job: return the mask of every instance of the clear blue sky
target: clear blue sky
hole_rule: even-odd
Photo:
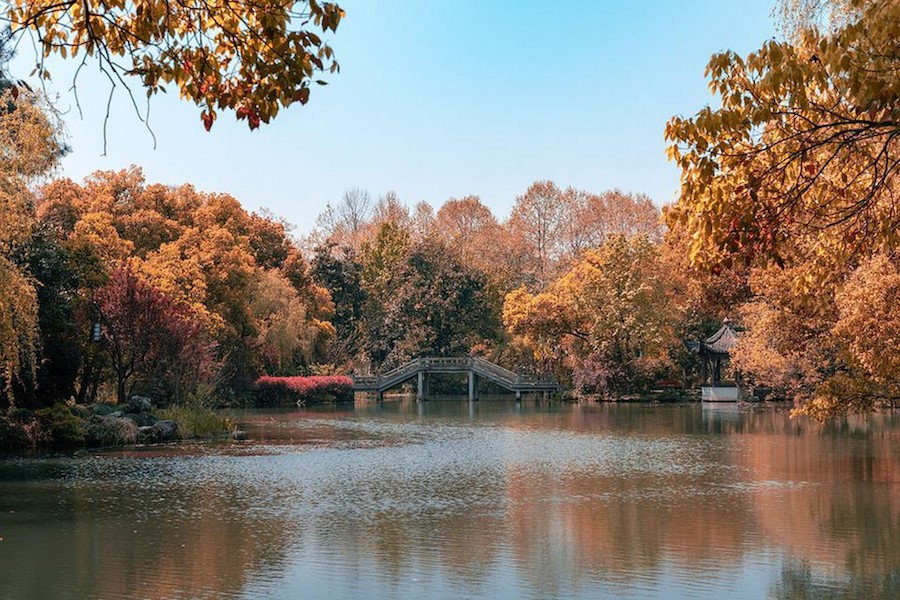
[[[298,235],[308,231],[327,202],[338,200],[345,189],[361,186],[376,196],[393,189],[409,205],[423,199],[437,207],[447,199],[475,193],[502,218],[532,181],[546,179],[598,192],[613,187],[649,194],[659,205],[673,200],[678,186],[678,172],[665,158],[663,132],[666,120],[674,114],[691,115],[712,100],[702,73],[711,53],[730,48],[745,54],[773,35],[772,0],[649,0],[645,2],[491,0],[343,0],[347,16],[331,41],[343,69],[326,87],[314,89],[309,105],[293,107],[255,133],[223,114],[209,134],[202,129],[198,109],[172,95],[155,97],[151,106],[151,123],[159,144],[154,151],[151,138],[136,119],[124,94],[119,94],[110,120],[108,156],[102,157],[102,124],[108,85],[93,72],[83,72],[78,89],[85,115],[81,120],[73,109],[65,118],[74,152],[65,159],[61,173],[78,180],[95,170],[142,166],[149,181],[173,184],[188,182],[203,190],[233,193],[249,210],[267,207],[296,225]],[[74,105],[69,89],[73,63],[50,62],[62,109]],[[30,49],[24,44],[14,66],[19,76],[30,71]]]

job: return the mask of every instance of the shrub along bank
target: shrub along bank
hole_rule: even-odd
[[[235,434],[236,425],[229,419],[205,408],[181,406],[176,408],[160,409],[154,408],[148,397],[135,396],[122,406],[108,404],[78,405],[57,404],[37,411],[17,409],[0,416],[0,450],[19,450],[42,447],[67,448],[83,446],[91,448],[177,441],[187,439],[226,438]]]
[[[303,376],[285,377],[263,376],[256,380],[257,399],[262,404],[275,406],[288,403],[307,404],[353,401],[352,381],[350,377],[339,375],[328,376]]]

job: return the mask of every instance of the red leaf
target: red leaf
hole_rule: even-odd
[[[204,110],[201,114],[201,118],[203,122],[206,131],[210,131],[216,116],[212,113],[208,113]]]

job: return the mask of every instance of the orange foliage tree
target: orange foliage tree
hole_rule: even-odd
[[[582,391],[606,394],[620,394],[626,391],[644,389],[651,380],[671,367],[671,349],[680,343],[675,337],[674,327],[677,317],[668,295],[666,275],[662,268],[658,251],[644,236],[628,237],[618,235],[611,237],[600,247],[585,252],[582,258],[543,292],[534,295],[522,288],[507,294],[503,311],[504,323],[510,333],[522,337],[540,361],[557,366]]]
[[[215,340],[224,366],[222,377],[227,391],[248,390],[261,371],[303,369],[323,354],[325,344],[334,331],[329,321],[333,308],[327,291],[313,283],[299,249],[291,241],[286,224],[270,215],[248,213],[233,197],[222,194],[204,194],[188,186],[171,187],[145,184],[141,170],[134,168],[120,172],[97,172],[80,185],[67,180],[54,181],[41,190],[37,212],[42,221],[55,228],[66,247],[76,256],[86,295],[124,265],[143,282],[192,313]]]

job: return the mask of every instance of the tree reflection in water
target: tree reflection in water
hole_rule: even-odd
[[[0,461],[0,536],[0,562],[16,574],[0,581],[0,597],[192,597],[291,597],[302,594],[336,597],[610,597],[632,595],[720,597],[833,598],[897,596],[900,561],[900,496],[897,491],[900,426],[897,416],[884,415],[827,426],[789,419],[784,410],[704,411],[698,406],[575,406],[483,400],[474,407],[460,401],[356,406],[355,410],[244,414],[240,417],[262,443],[143,454]]]

